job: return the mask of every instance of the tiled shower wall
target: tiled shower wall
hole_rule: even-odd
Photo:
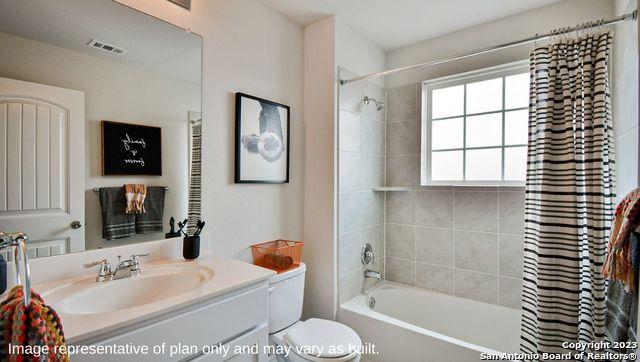
[[[382,186],[384,182],[384,111],[377,111],[374,104],[364,105],[363,100],[365,95],[380,100],[384,100],[385,90],[372,82],[357,82],[339,88],[339,106],[338,121],[339,125],[338,154],[339,175],[338,180],[338,295],[340,303],[349,300],[374,284],[374,280],[364,281],[360,255],[363,244],[367,242],[372,244],[377,259],[370,269],[382,272],[381,256],[384,248],[384,193],[371,191],[373,187]],[[340,68],[340,78],[348,78],[356,75],[352,73]]]
[[[386,157],[386,185],[408,187],[411,191],[386,192],[385,228],[386,232],[386,279],[391,281],[490,303],[516,308],[520,308],[523,253],[524,209],[524,188],[507,187],[448,187],[420,186],[420,155],[421,83],[387,90]]]

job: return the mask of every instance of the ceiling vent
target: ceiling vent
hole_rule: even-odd
[[[116,55],[121,55],[126,51],[123,49],[115,46],[98,40],[92,39],[87,45],[94,48],[99,49],[103,51],[109,52]]]
[[[191,0],[167,0],[178,5],[188,10],[191,10]]]

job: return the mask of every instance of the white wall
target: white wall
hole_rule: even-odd
[[[386,53],[379,47],[369,39],[365,37],[348,25],[341,21],[336,20],[335,24],[336,32],[336,48],[335,53],[337,65],[346,69],[359,75],[363,75],[386,70]],[[386,80],[382,77],[370,79],[371,81],[380,86],[384,86]]]
[[[630,191],[638,187],[638,54],[638,24],[633,22],[624,22],[615,25],[614,32],[612,74],[611,81],[612,107],[616,148],[616,166],[617,192],[618,198],[622,198]],[[616,0],[616,15],[631,12],[637,8],[637,0]]]
[[[315,316],[325,318],[333,318],[335,312],[336,288],[336,256],[335,233],[336,223],[335,216],[336,198],[335,181],[336,177],[335,132],[335,19],[330,16],[305,27],[304,68],[304,115],[305,121],[304,140],[305,156],[304,179],[304,239],[306,243],[306,260],[308,265],[305,298],[304,317]]]
[[[637,187],[639,183],[638,156],[639,151],[638,140],[639,132],[638,125],[639,121],[638,116],[638,84],[639,80],[638,73],[639,42],[638,35],[640,25],[637,21],[615,24],[613,51],[612,93],[613,102],[612,109],[614,121],[614,131],[616,142],[616,161],[617,191],[618,199],[623,198],[626,193]],[[619,15],[637,9],[637,0],[615,0],[615,14]],[[640,315],[638,315],[637,326],[640,330]]]
[[[157,17],[188,28],[203,36],[203,172],[202,217],[207,223],[203,236],[214,253],[250,261],[251,257],[249,246],[254,243],[280,238],[297,239],[302,238],[303,132],[302,103],[303,79],[303,29],[273,10],[250,0],[194,0],[191,13],[166,1],[148,0],[118,0]],[[233,183],[234,157],[234,94],[239,91],[291,106],[291,183],[282,185],[238,185]],[[302,253],[305,259],[307,247]]]
[[[592,20],[611,17],[613,13],[613,1],[591,0],[569,0],[513,16],[505,18],[435,38],[389,52],[387,58],[387,65],[389,69],[447,57],[530,37],[536,33],[546,33],[553,29],[573,25]],[[524,59],[528,59],[528,54],[533,45],[529,44],[444,64],[413,71],[408,71],[387,77],[387,88],[393,88],[447,75],[474,70]]]
[[[13,50],[4,53],[0,61],[0,76],[32,82],[85,91],[86,128],[86,141],[85,190],[74,190],[85,193],[85,232],[87,249],[162,238],[164,234],[149,234],[111,241],[102,240],[101,217],[98,195],[92,191],[93,187],[121,186],[126,183],[143,183],[149,185],[165,185],[170,187],[165,200],[165,222],[173,215],[186,218],[188,189],[188,110],[200,110],[200,85],[177,79],[120,63],[0,32],[0,47]],[[126,177],[116,176],[102,176],[100,120],[111,120],[158,126],[163,127],[163,175]]]

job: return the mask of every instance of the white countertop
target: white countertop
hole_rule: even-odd
[[[261,282],[276,274],[274,271],[236,260],[221,257],[210,254],[203,254],[197,260],[187,261],[180,259],[168,259],[145,263],[141,262],[141,273],[145,272],[145,267],[160,266],[170,264],[199,265],[210,268],[214,271],[213,277],[205,283],[195,289],[161,300],[146,304],[120,310],[95,314],[71,314],[59,313],[67,343],[72,344],[158,316],[254,284]],[[49,304],[46,299],[46,292],[57,288],[84,280],[89,278],[85,275],[45,283],[33,286],[33,290],[44,295],[45,303],[56,309],[56,305]],[[103,283],[119,283],[118,280]]]

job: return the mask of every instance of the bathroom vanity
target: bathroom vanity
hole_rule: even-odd
[[[188,192],[193,187],[191,173],[200,168],[201,123],[202,36],[110,0],[57,1],[50,7],[37,0],[30,0],[3,4],[1,15],[13,14],[0,32],[0,41],[6,49],[23,49],[4,54],[0,73],[0,115],[9,114],[7,138],[22,142],[8,145],[1,159],[11,159],[5,171],[15,179],[5,190],[6,206],[0,214],[0,231],[23,231],[30,238],[25,246],[31,265],[31,286],[59,315],[69,347],[127,346],[136,354],[71,354],[71,361],[154,360],[266,360],[262,355],[241,356],[203,355],[206,346],[261,345],[268,344],[268,279],[274,272],[248,264],[205,254],[209,244],[203,242],[203,254],[195,262],[182,260],[182,238],[154,241],[165,237],[170,218],[193,217],[190,227],[201,217],[191,209],[201,200]],[[125,213],[125,199],[121,185],[134,183],[165,191],[145,198],[146,212],[133,216]],[[119,256],[139,266],[139,270],[119,268],[106,278],[106,261],[114,265]],[[40,19],[53,19],[36,33],[30,24],[38,24]],[[11,261],[13,250],[2,249],[0,254]],[[109,189],[120,197],[107,202]],[[129,231],[110,233],[125,224]],[[9,54],[24,54],[15,63]],[[110,160],[119,164],[113,170]],[[122,165],[135,165],[125,171]],[[150,351],[137,350],[146,345]],[[140,258],[129,256],[151,254]],[[146,169],[155,162],[154,170]]]
[[[13,177],[1,198],[7,202],[0,215],[0,231],[23,231],[30,239],[24,244],[31,263],[31,287],[59,314],[68,346],[77,347],[128,346],[135,354],[71,354],[72,361],[154,360],[211,360],[246,359],[249,355],[204,355],[205,346],[262,345],[268,344],[268,279],[274,272],[245,263],[206,254],[209,245],[203,241],[203,254],[195,262],[182,260],[182,238],[154,241],[165,237],[170,218],[192,217],[189,233],[193,235],[199,214],[192,211],[199,198],[188,191],[196,186],[190,173],[200,168],[201,136],[202,36],[110,0],[59,1],[46,7],[39,0],[4,3],[0,14],[14,16],[0,31],[0,41],[4,48],[23,50],[5,53],[0,72],[0,115],[8,114],[6,139],[21,140],[19,144],[9,143],[0,159],[10,159],[5,172]],[[141,184],[163,192],[145,194],[145,212],[127,215],[123,184]],[[107,260],[114,265],[120,256],[132,268],[117,268],[107,275]],[[15,26],[10,24],[39,24],[38,19],[53,19],[36,33],[31,25]],[[12,249],[2,249],[0,255],[11,261]],[[8,55],[24,53],[15,63]],[[250,355],[260,361],[266,356]],[[14,280],[9,269],[9,284]]]
[[[186,261],[174,255],[178,248],[170,240],[130,246],[33,260],[32,273],[37,284],[32,287],[59,314],[70,351],[77,352],[71,356],[72,361],[111,361],[115,359],[143,361],[180,361],[184,360],[203,361],[267,361],[264,346],[268,345],[268,280],[275,272],[239,261],[206,254],[193,261]],[[85,270],[82,265],[93,258],[115,260],[114,256],[136,254],[142,251],[151,252],[151,257],[140,259],[140,275],[114,280],[96,282],[98,270]],[[120,349],[126,347],[131,355],[96,354],[95,350],[113,348],[117,345]],[[52,271],[44,282],[40,283],[44,270]],[[143,245],[151,248],[141,251]],[[243,350],[237,350],[235,346],[242,346]]]

